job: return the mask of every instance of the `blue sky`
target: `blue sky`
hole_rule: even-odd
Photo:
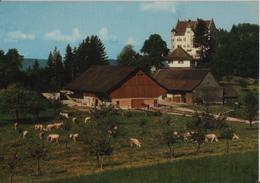
[[[48,54],[56,46],[63,54],[65,48],[68,43],[76,47],[86,36],[95,34],[99,36],[105,45],[109,58],[115,58],[121,50],[125,44],[132,44],[136,50],[140,50],[144,40],[148,38],[150,34],[156,33],[160,34],[170,49],[170,31],[176,23],[178,19],[194,19],[198,18],[209,19],[213,18],[217,27],[229,30],[233,24],[244,23],[251,23],[258,24],[259,20],[259,6],[258,2],[73,2],[0,2],[0,49],[6,51],[10,48],[17,48],[21,54],[28,58],[47,58]]]

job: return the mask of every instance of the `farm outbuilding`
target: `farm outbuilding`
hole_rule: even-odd
[[[155,73],[154,78],[162,85],[168,89],[168,93],[159,98],[165,103],[185,103],[190,104],[195,103],[199,100],[210,103],[216,103],[223,104],[223,89],[218,83],[213,76],[209,70],[205,69],[201,69],[179,68],[167,68],[165,69],[160,69]]]
[[[73,95],[70,96],[78,99],[76,100],[81,100],[82,104],[89,107],[93,107],[97,106],[102,103],[110,103],[120,108],[128,109],[132,108],[153,107],[157,105],[157,101],[159,96],[163,95],[167,90],[155,80],[139,68],[130,66],[115,66],[108,65],[104,66],[93,66],[91,67],[75,80],[68,84],[64,89],[68,90],[73,92]]]

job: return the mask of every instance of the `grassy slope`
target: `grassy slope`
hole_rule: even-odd
[[[95,168],[95,158],[88,156],[82,151],[83,143],[80,141],[75,144],[71,143],[69,145],[69,149],[66,149],[64,143],[56,144],[47,144],[48,153],[46,158],[41,162],[42,176],[36,176],[35,173],[36,161],[31,159],[28,153],[28,147],[29,145],[25,139],[20,142],[17,141],[19,134],[13,130],[11,125],[3,124],[0,128],[0,155],[2,154],[6,156],[16,149],[17,149],[22,160],[19,163],[15,179],[18,182],[24,183],[45,181],[95,173],[100,171]],[[115,170],[132,167],[141,167],[161,162],[167,162],[168,160],[166,152],[168,152],[166,145],[162,142],[161,129],[162,124],[159,121],[159,117],[155,116],[146,116],[142,113],[135,113],[131,116],[119,118],[119,125],[120,133],[115,142],[113,156],[105,158],[105,171]],[[236,129],[240,139],[231,143],[231,152],[237,152],[257,150],[258,142],[257,129],[253,130],[249,129],[247,125],[241,124],[233,123]],[[195,148],[195,143],[182,143],[176,145],[176,159],[197,158],[198,156],[194,154]],[[207,144],[203,145],[199,156],[204,156],[219,154],[223,154],[225,151],[225,143],[222,139],[220,142],[212,144]],[[175,122],[174,129],[179,130],[183,130],[185,126],[186,122],[191,119],[187,117],[173,116],[172,117]],[[128,137],[135,137],[141,140],[143,147],[137,150],[130,148],[127,142]],[[29,129],[29,137],[37,139],[38,132],[34,131],[32,124],[24,124],[26,125],[21,125],[23,129]],[[8,180],[8,173],[1,163],[0,161],[0,182]],[[148,121],[144,129],[146,133],[144,133],[140,126],[140,121],[144,116]],[[82,120],[87,114],[78,113],[77,117]],[[65,135],[63,131],[59,130],[56,132],[62,135],[60,136],[64,139]],[[78,128],[76,125],[72,130],[72,132],[78,132]]]
[[[160,164],[152,166],[134,169],[129,169],[103,173],[87,176],[78,177],[65,180],[55,181],[55,183],[85,183],[89,182],[94,183],[100,183],[104,182],[109,183],[143,183],[147,182],[152,183],[184,183],[182,182],[189,183],[237,183],[256,182],[258,177],[258,164],[257,151],[243,153],[231,154],[223,156],[219,156],[207,157],[189,160],[181,160],[170,163]]]

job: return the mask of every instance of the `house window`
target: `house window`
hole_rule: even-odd
[[[188,33],[190,33],[189,29],[187,32]]]
[[[182,39],[181,38],[177,38],[177,41],[182,41]]]
[[[181,61],[178,61],[178,64],[183,64],[185,62]]]
[[[186,46],[187,45],[183,45],[184,49]]]
[[[190,46],[188,43],[187,47],[189,48]]]
[[[120,105],[120,101],[116,101],[116,106],[119,107]]]
[[[143,73],[140,72],[135,75],[139,76],[143,76]]]
[[[183,41],[186,41],[186,38],[184,38]]]

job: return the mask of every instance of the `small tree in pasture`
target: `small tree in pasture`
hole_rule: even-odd
[[[41,144],[35,142],[31,142],[30,146],[29,147],[29,152],[32,158],[36,160],[37,162],[37,175],[40,175],[41,170],[40,169],[40,160],[41,160],[45,157],[46,153],[46,151],[42,146]]]
[[[7,167],[10,174],[10,183],[13,183],[13,181],[15,173],[17,166],[18,160],[17,153],[14,153],[14,154],[10,156],[7,160]]]
[[[66,150],[68,147],[69,137],[69,133],[72,127],[71,121],[67,120],[65,120],[64,123],[64,129],[66,133],[65,132],[66,136],[65,141],[66,146]]]
[[[171,158],[175,155],[174,150],[174,146],[177,142],[178,141],[178,137],[175,135],[174,134],[172,130],[170,130],[164,133],[164,139],[167,145],[167,146],[169,149],[170,158]]]
[[[258,98],[254,93],[250,92],[246,93],[242,98],[242,105],[243,113],[247,120],[249,120],[250,126],[252,129],[252,123],[256,116],[257,116],[258,110]]]
[[[103,157],[107,155],[111,155],[113,150],[111,142],[111,138],[107,132],[104,128],[99,128],[97,124],[92,124],[96,122],[94,122],[90,124],[83,130],[83,140],[85,145],[84,150],[86,152],[91,155],[95,156],[96,158],[97,163],[97,167],[102,169],[103,167]]]
[[[225,129],[224,127],[221,133],[221,135],[226,141],[226,150],[227,154],[229,152],[230,144],[230,139],[231,141],[234,135],[235,130],[231,127],[226,127]]]

